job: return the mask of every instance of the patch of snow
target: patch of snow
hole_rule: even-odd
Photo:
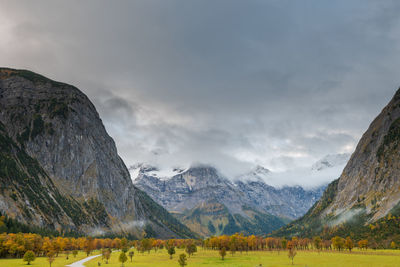
[[[350,157],[350,154],[344,153],[346,154],[338,154],[328,155],[323,158],[312,165],[311,170],[316,171],[320,171],[328,168],[332,168],[332,167],[345,165],[348,161]]]
[[[159,178],[161,180],[166,180],[178,174],[182,173],[188,169],[176,167],[166,168],[162,168],[154,166],[144,163],[139,163],[134,165],[133,165],[129,168],[130,176],[131,174],[131,178],[134,182],[140,175],[140,174],[144,174],[150,176]]]

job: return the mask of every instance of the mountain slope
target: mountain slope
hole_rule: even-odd
[[[174,213],[180,221],[194,231],[202,236],[221,235],[223,234],[230,235],[240,232],[249,235],[253,234],[258,235],[264,235],[284,225],[284,221],[280,218],[260,211],[254,208],[243,206],[240,213],[233,213],[223,204],[211,201],[203,202],[190,210],[186,210],[182,213]]]
[[[400,187],[400,95],[400,88],[393,98],[372,123],[362,137],[339,179],[331,183],[325,191],[323,196],[308,212],[305,216],[276,232],[277,235],[301,235],[308,236],[321,233],[332,234],[348,229],[355,231],[365,231],[367,225],[385,220],[385,216],[391,213],[399,215]]]
[[[299,186],[285,186],[281,188],[276,188],[271,186],[260,180],[261,181],[237,181],[235,182],[238,187],[246,196],[246,197],[252,204],[260,209],[277,216],[287,218],[291,220],[298,218],[305,214],[307,211],[321,196],[325,186],[318,187],[314,189],[309,189],[307,190]]]
[[[129,233],[140,237],[143,231],[161,237],[193,236],[191,232],[146,195],[133,185],[128,171],[118,154],[114,142],[107,133],[95,108],[86,95],[73,86],[53,81],[29,71],[1,68],[0,73],[0,121],[3,126],[3,134],[14,141],[11,150],[17,148],[36,161],[41,173],[41,183],[46,190],[53,191],[76,204],[76,209],[84,213],[92,213],[99,216],[87,219],[83,217],[80,224],[73,220],[67,213],[58,218],[34,208],[39,217],[34,223],[41,225],[59,225],[88,233],[105,233],[110,231],[118,233]],[[4,199],[0,206],[1,210],[11,217],[17,217],[6,208],[10,199]],[[24,222],[30,222],[30,217],[23,212],[18,219]],[[4,181],[15,178],[3,175],[0,179]],[[26,184],[31,181],[33,174],[25,177]],[[46,206],[49,210],[56,206],[49,202]],[[36,194],[43,194],[39,189]]]
[[[299,186],[291,187],[275,188],[266,184],[261,179],[259,175],[267,173],[266,169],[259,167],[248,175],[240,177],[243,179],[232,182],[220,174],[215,168],[203,165],[189,168],[185,170],[177,169],[171,172],[159,171],[156,167],[143,164],[138,164],[131,169],[134,179],[134,184],[151,196],[157,202],[175,215],[182,222],[194,231],[204,236],[208,236],[216,234],[228,234],[236,232],[243,232],[247,234],[264,234],[276,229],[291,219],[296,218],[304,214],[309,207],[317,200],[322,192],[322,188],[311,190],[305,190]],[[164,173],[176,173],[171,177],[163,177]]]
[[[0,176],[1,190],[0,201],[1,209],[7,211],[7,214],[21,221],[29,222],[38,225],[43,224],[52,225],[55,229],[59,229],[63,226],[72,225],[80,225],[83,223],[94,225],[94,223],[103,224],[101,216],[97,216],[88,212],[83,205],[77,202],[72,198],[67,198],[62,195],[48,176],[35,159],[32,158],[19,148],[7,134],[4,125],[0,122]]]
[[[177,170],[178,174],[168,178],[164,177],[156,177],[157,168],[140,164],[137,178],[134,181],[135,185],[150,195],[156,201],[176,216],[181,222],[189,227],[193,231],[203,236],[208,236],[218,234],[232,234],[236,232],[242,232],[246,234],[264,234],[276,229],[284,225],[285,221],[262,210],[247,200],[245,195],[242,191],[238,190],[237,186],[219,174],[215,168],[208,166],[200,166],[192,167],[186,170]]]

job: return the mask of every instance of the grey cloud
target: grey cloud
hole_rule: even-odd
[[[54,79],[74,84],[86,93],[94,102],[110,134],[115,140],[120,153],[128,166],[138,161],[169,165],[200,163],[212,163],[231,175],[255,164],[261,164],[273,169],[288,169],[300,166],[308,166],[325,155],[351,150],[372,120],[389,100],[399,85],[400,48],[400,5],[398,1],[318,1],[160,1],[71,1],[65,2],[43,1],[1,1],[0,6],[0,64],[11,67],[32,69]]]

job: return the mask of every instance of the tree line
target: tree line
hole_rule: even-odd
[[[103,258],[108,262],[112,249],[121,250],[121,260],[127,260],[128,256],[132,259],[134,253],[133,249],[137,249],[137,253],[148,253],[164,249],[171,259],[176,252],[176,248],[182,249],[186,252],[185,256],[179,255],[178,261],[184,262],[196,253],[198,247],[210,250],[218,250],[222,261],[229,252],[231,255],[251,251],[287,251],[289,258],[294,259],[297,250],[335,251],[346,251],[350,252],[356,247],[363,250],[378,248],[377,243],[373,240],[364,239],[355,241],[349,237],[344,238],[339,236],[336,236],[330,239],[323,239],[318,236],[311,238],[302,238],[294,237],[290,239],[282,238],[254,236],[256,235],[245,236],[241,234],[214,236],[203,240],[199,239],[174,239],[164,240],[152,238],[146,238],[139,240],[129,240],[126,238],[104,238],[82,237],[77,238],[73,237],[49,237],[31,233],[2,233],[0,236],[0,258],[27,258],[47,256],[51,261],[61,253],[65,254],[67,259],[71,253],[75,257],[79,251],[83,251],[89,256],[93,250],[101,251]],[[387,248],[398,249],[398,244],[392,241]]]
[[[349,237],[344,238],[339,236],[336,236],[330,239],[323,239],[318,236],[311,238],[302,238],[294,237],[290,239],[283,238],[269,237],[266,238],[253,235],[249,236],[245,236],[242,234],[235,234],[230,236],[224,235],[216,237],[211,237],[204,240],[202,244],[206,249],[221,250],[222,248],[233,253],[238,251],[241,252],[267,250],[286,250],[292,247],[297,250],[319,250],[317,251],[325,250],[330,251],[334,250],[341,251],[346,250],[351,252],[354,247],[366,250],[367,249],[376,249],[381,248],[375,240],[362,239],[356,241]],[[396,249],[398,246],[393,240],[386,248]]]
[[[85,251],[89,255],[92,251],[106,248],[115,249],[121,249],[127,247],[131,247],[133,243],[125,238],[116,238],[112,239],[108,238],[101,239],[103,238],[82,237],[78,238],[64,237],[43,237],[39,234],[25,233],[16,233],[18,234],[10,233],[2,233],[0,236],[0,258],[22,258],[27,251],[32,251],[37,256],[46,256],[50,253],[54,253],[57,258],[59,253],[64,253],[68,255],[71,253],[75,254],[78,250]]]

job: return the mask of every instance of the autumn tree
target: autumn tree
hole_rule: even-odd
[[[132,259],[134,255],[134,251],[130,251],[129,254],[130,260],[132,263]]]
[[[360,240],[358,243],[358,247],[361,249],[365,249],[365,251],[368,247],[368,240],[364,239],[365,240]]]
[[[78,251],[78,250],[73,250],[72,253],[75,259],[76,255],[77,257]]]
[[[226,248],[224,247],[222,247],[219,252],[220,255],[222,260],[224,260],[224,258],[226,255]]]
[[[187,265],[187,259],[186,254],[180,254],[179,257],[178,262],[181,267],[183,267]]]
[[[196,251],[197,253],[197,246],[193,243],[191,243],[187,245],[185,249],[186,252],[188,253],[189,257],[195,253]]]
[[[352,248],[353,250],[354,244],[351,238],[349,237],[347,237],[344,244],[345,248],[349,250],[351,253]]]
[[[275,242],[274,238],[270,237],[269,237],[265,239],[266,243],[266,244],[268,248],[270,251],[274,248],[275,244]]]
[[[174,253],[175,255],[175,247],[173,246],[169,246],[167,251],[170,256],[170,258],[171,260]]]
[[[334,236],[336,237],[333,237],[331,241],[332,241],[332,243],[333,247],[339,251],[341,251],[343,249],[344,245],[344,239],[338,236]]]
[[[108,264],[108,262],[111,256],[111,249],[109,248],[110,249],[106,249],[104,252],[104,257],[106,261],[106,264]]]
[[[125,252],[122,251],[119,256],[119,262],[121,262],[121,266],[124,266],[124,263],[128,260]]]
[[[52,251],[51,251],[47,253],[47,259],[49,263],[50,267],[51,267],[51,265],[55,260],[55,253]]]
[[[229,249],[231,253],[232,257],[235,253],[236,251],[236,245],[233,243],[231,243]]]
[[[147,251],[149,254],[152,248],[152,240],[150,239],[144,239],[142,240],[141,241],[141,245],[140,245],[143,250],[143,251]]]
[[[313,242],[314,248],[318,250],[318,252],[321,250],[322,242],[321,238],[319,236],[315,236],[313,239]]]
[[[295,244],[293,241],[289,241],[287,245],[288,252],[288,256],[291,260],[292,262],[292,266],[293,264],[294,258],[296,255],[297,254]]]
[[[31,250],[27,250],[29,251],[26,251],[23,257],[23,261],[27,262],[28,265],[36,259],[36,257],[33,251]]]
[[[284,237],[281,241],[282,248],[284,251],[287,247],[287,241]]]
[[[84,250],[86,253],[88,257],[91,253],[93,249],[93,238],[91,237],[89,237],[85,240],[84,245]]]
[[[129,249],[128,246],[128,240],[126,238],[122,238],[121,241],[121,250],[126,253]]]

